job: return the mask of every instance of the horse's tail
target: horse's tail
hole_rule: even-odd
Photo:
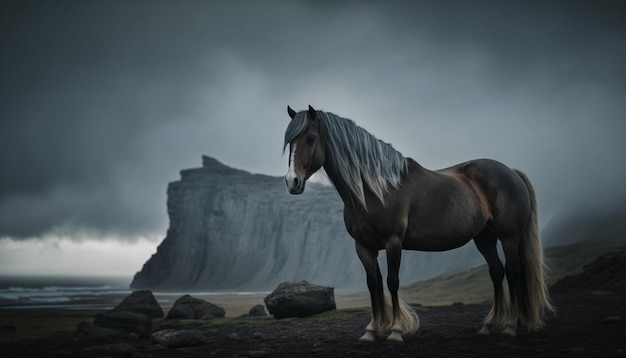
[[[540,237],[537,222],[537,203],[534,189],[527,176],[519,170],[514,170],[524,182],[527,188],[529,194],[531,206],[530,218],[528,224],[520,242],[520,254],[522,270],[522,282],[524,295],[519,303],[519,317],[521,325],[533,330],[543,327],[543,317],[546,311],[554,312],[554,308],[550,302],[549,294],[545,280],[546,276],[544,272],[547,268],[544,261]]]

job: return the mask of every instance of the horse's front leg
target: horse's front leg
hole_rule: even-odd
[[[359,341],[368,342],[376,341],[377,332],[379,328],[384,320],[384,297],[382,275],[377,261],[378,251],[369,249],[360,244],[357,239],[356,244],[356,250],[359,258],[365,268],[367,280],[367,285],[370,293],[372,312],[372,319],[366,328],[366,332],[359,338]]]
[[[399,284],[399,273],[402,249],[402,244],[399,238],[393,236],[386,244],[385,248],[387,257],[388,267],[387,285],[391,295],[391,301],[393,313],[391,320],[391,332],[387,338],[387,341],[396,342],[403,342],[402,333],[402,328],[400,324],[400,306],[398,294]]]

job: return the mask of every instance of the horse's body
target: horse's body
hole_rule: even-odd
[[[365,238],[360,242],[368,248],[376,250],[385,249],[385,241],[378,238],[397,236],[402,238],[402,249],[425,251],[441,251],[453,249],[464,245],[486,228],[500,234],[498,236],[508,236],[519,228],[526,226],[530,215],[530,201],[526,187],[521,177],[516,173],[500,163],[489,160],[476,160],[438,171],[427,170],[411,159],[407,157],[407,170],[402,174],[401,184],[396,188],[392,188],[385,194],[385,206],[372,194],[365,191],[367,209],[362,206],[345,205],[344,214],[347,228],[352,237]],[[522,198],[522,205],[512,207],[501,204]],[[502,193],[494,189],[498,187],[506,187],[511,190]],[[499,177],[489,176],[489,172],[498,172]]]
[[[309,106],[309,111],[297,113],[288,108],[292,120],[285,135],[285,146],[290,145],[290,167],[286,180],[291,194],[300,194],[304,189],[305,180],[322,166],[344,202],[344,220],[349,234],[355,239],[356,251],[365,268],[372,302],[373,318],[361,340],[374,340],[376,334],[389,333],[387,340],[402,341],[402,335],[414,333],[418,325],[417,315],[399,300],[397,293],[399,285],[398,275],[402,249],[426,251],[444,251],[462,246],[473,239],[488,263],[494,288],[494,305],[480,333],[490,334],[493,323],[504,323],[504,334],[514,335],[517,328],[535,329],[541,327],[543,311],[551,308],[543,276],[543,261],[537,225],[535,194],[527,176],[496,161],[484,159],[469,161],[443,170],[429,171],[410,158],[405,158],[388,144],[378,140],[351,121],[329,113],[316,111]],[[387,255],[388,267],[387,285],[391,294],[391,303],[385,302],[382,278],[377,260],[378,252],[384,249]],[[506,259],[506,269],[501,263],[496,248],[498,238],[502,243]],[[508,294],[501,288],[505,272],[509,286]]]

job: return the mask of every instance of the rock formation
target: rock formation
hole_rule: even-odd
[[[225,289],[270,290],[280,282],[305,280],[325,285],[366,289],[364,270],[356,255],[352,238],[347,234],[343,221],[343,205],[334,188],[310,182],[302,195],[292,196],[286,192],[284,178],[253,174],[228,167],[212,158],[203,156],[203,167],[181,171],[181,180],[169,184],[167,206],[170,223],[167,235],[155,253],[135,276],[131,284],[131,288],[168,289]],[[408,283],[452,269],[485,263],[472,245],[448,253],[426,254],[404,253],[401,274],[402,283]],[[380,255],[384,273],[384,255]]]
[[[279,319],[293,317],[304,317],[336,309],[336,305],[334,297],[334,288],[312,284],[305,280],[298,282],[282,282],[272,293],[265,297],[264,301],[268,310],[275,318]]]
[[[225,315],[225,311],[223,308],[201,299],[195,298],[189,295],[185,295],[176,300],[165,319],[167,320],[176,319],[204,319],[223,318]]]

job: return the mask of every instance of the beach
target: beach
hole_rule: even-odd
[[[97,314],[112,309],[134,290],[129,289],[123,279],[96,278],[89,280],[79,277],[64,277],[53,279],[6,279],[0,279],[0,314],[0,343],[44,337],[55,332],[74,332],[79,322],[92,321]],[[187,294],[208,301],[225,309],[226,318],[235,318],[245,314],[255,305],[265,305],[264,299],[271,291],[210,291],[206,290],[196,291],[181,291],[153,291],[155,298],[166,314],[177,299]],[[338,289],[335,293],[335,298],[338,309],[361,308],[365,309],[369,308],[369,295],[365,292],[352,289]]]

